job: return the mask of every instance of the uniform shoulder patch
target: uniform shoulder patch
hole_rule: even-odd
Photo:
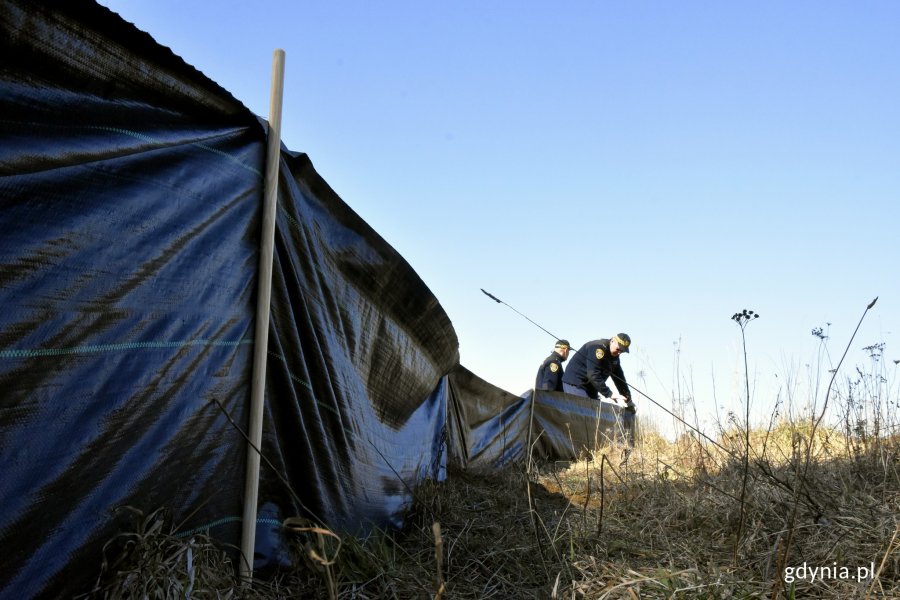
[[[598,348],[595,353],[598,360],[603,359],[605,355],[604,351],[602,348]]]
[[[556,372],[559,370],[559,367],[555,362],[550,364],[550,370],[555,373]]]

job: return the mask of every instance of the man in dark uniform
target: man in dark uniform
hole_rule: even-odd
[[[631,413],[635,411],[630,392],[619,359],[620,353],[628,353],[631,340],[627,334],[619,333],[611,338],[595,340],[586,343],[576,352],[563,376],[563,391],[569,394],[598,399],[602,397],[617,402],[622,399]],[[612,376],[617,393],[613,393],[605,381]]]
[[[535,386],[535,390],[563,391],[563,384],[562,379],[564,371],[562,363],[567,360],[570,347],[569,341],[563,339],[559,340],[555,343],[554,350],[542,363],[537,374]]]

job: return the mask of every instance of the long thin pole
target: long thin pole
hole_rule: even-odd
[[[552,333],[545,329],[526,315],[522,313],[513,307],[497,297],[492,294],[481,288],[481,291],[487,296],[496,302],[502,304],[506,306],[530,322],[555,339],[560,339]]]
[[[530,397],[529,416],[529,420],[526,443],[527,453],[526,476],[530,476],[532,467],[532,443],[533,433],[534,415],[536,399],[538,392],[538,387],[536,384]]]
[[[260,463],[260,456],[256,448],[261,448],[271,292],[275,223],[281,140],[280,136],[285,58],[285,52],[281,49],[275,49],[273,56],[268,138],[264,190],[264,200],[260,248],[259,273],[251,394],[250,424],[248,430],[250,441],[248,445],[243,517],[240,570],[241,578],[248,581],[252,579],[254,558]]]

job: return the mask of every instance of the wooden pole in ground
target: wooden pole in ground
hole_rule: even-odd
[[[535,404],[537,392],[538,392],[537,385],[535,385],[531,395],[529,410],[529,419],[526,442],[526,476],[530,477],[532,470],[532,460],[533,428]]]
[[[260,462],[264,400],[268,340],[275,224],[281,142],[280,137],[285,57],[285,51],[276,48],[273,55],[273,62],[264,189],[264,200],[260,249],[258,290],[251,392],[251,405],[248,435],[250,441],[248,445],[242,529],[240,572],[241,579],[248,581],[252,580],[255,543]]]

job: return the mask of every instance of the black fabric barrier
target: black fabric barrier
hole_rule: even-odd
[[[458,363],[457,339],[451,323],[433,295],[406,262],[339,199],[313,169],[307,156],[284,152],[282,159],[281,201],[277,219],[268,387],[270,419],[264,432],[263,454],[278,457],[279,468],[287,475],[293,490],[304,490],[303,505],[294,508],[343,531],[364,531],[374,526],[399,525],[398,512],[410,499],[410,488],[425,477],[442,478],[445,464],[445,429],[448,389],[442,377]],[[264,490],[284,506],[292,506],[280,480],[269,478]]]
[[[450,466],[459,469],[490,470],[523,461],[527,455],[526,448],[529,413],[526,400],[503,390],[485,381],[464,367],[460,366],[449,374],[450,396],[450,413],[448,417],[448,434],[451,441],[450,454]]]
[[[66,598],[89,590],[99,572],[105,543],[121,531],[135,531],[135,522],[163,507],[184,537],[201,531],[228,545],[239,547],[246,459],[266,126],[227,92],[111,11],[84,0],[35,3],[28,0],[0,0],[0,466],[0,598]],[[255,565],[259,574],[285,560],[288,540],[279,525],[285,517],[303,516],[341,532],[364,533],[372,528],[399,526],[415,485],[426,478],[443,479],[448,466],[494,469],[524,459],[531,402],[494,387],[459,365],[457,338],[447,314],[408,263],[328,188],[306,155],[282,149],[277,215]],[[542,457],[566,457],[570,429],[587,442],[597,419],[576,398],[539,394],[534,408]]]
[[[531,390],[521,396],[516,396],[485,381],[464,367],[460,366],[449,374],[450,390],[450,412],[448,419],[450,466],[459,469],[491,470],[526,460],[529,423],[532,427],[533,459],[544,461],[569,461],[578,459],[585,451],[605,443],[626,443],[635,417],[618,405],[556,392]],[[536,398],[532,418],[531,401]]]
[[[101,563],[103,544],[121,530],[134,530],[133,508],[148,514],[164,506],[184,534],[201,530],[239,547],[252,355],[266,127],[223,89],[109,11],[90,2],[43,3],[0,1],[0,345],[0,547],[0,598],[65,597],[90,588]],[[286,545],[278,524],[286,516],[308,516],[342,531],[397,525],[413,486],[424,477],[443,477],[448,389],[444,375],[458,363],[457,338],[440,305],[409,265],[327,187],[304,155],[283,151],[278,213],[257,542],[257,568],[279,561]]]
[[[3,1],[0,10],[0,352],[0,595],[4,598],[65,598],[90,586],[100,566],[103,543],[134,520],[126,505],[148,513],[166,506],[189,527],[241,514],[241,492],[244,473],[245,452],[242,438],[213,401],[219,402],[238,422],[244,422],[249,389],[264,139],[257,119],[226,92],[105,9],[83,2],[53,4]],[[235,527],[225,538],[235,542]]]
[[[586,452],[601,445],[615,443],[623,444],[628,442],[628,435],[633,431],[635,415],[625,410],[623,406],[605,401],[600,401],[557,392],[541,390],[537,392],[534,414],[534,455],[539,459],[551,461],[563,461],[576,460]],[[525,396],[526,401],[531,401],[533,391]]]

